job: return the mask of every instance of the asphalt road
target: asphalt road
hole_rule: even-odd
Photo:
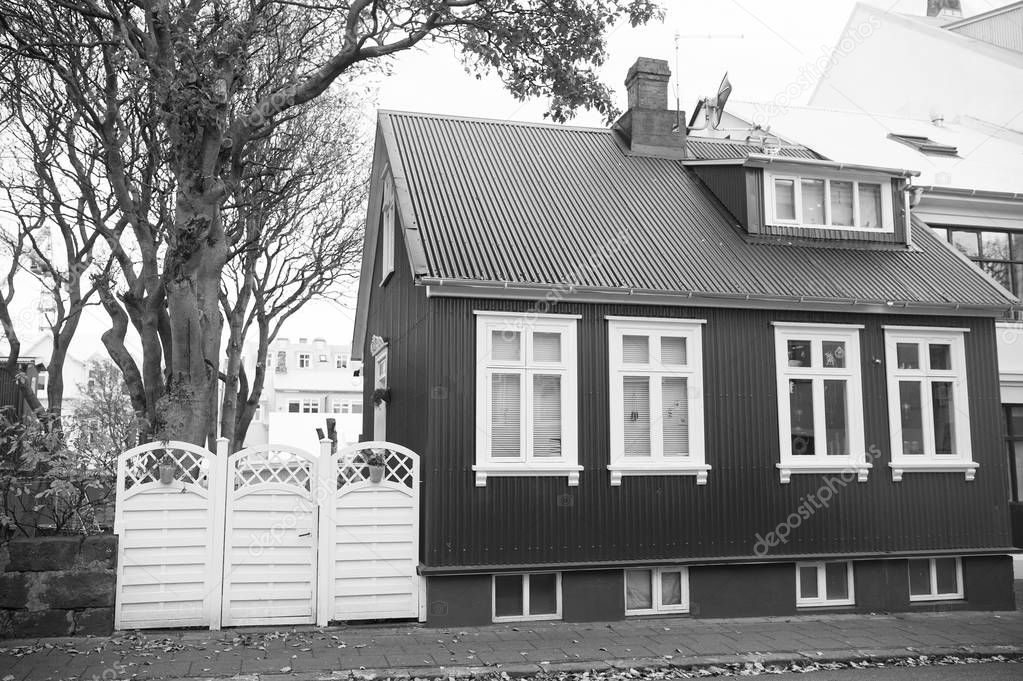
[[[955,665],[932,665],[920,667],[890,667],[816,672],[791,675],[800,681],[936,681],[1023,681],[1023,663],[975,663]],[[788,674],[777,678],[787,678]]]

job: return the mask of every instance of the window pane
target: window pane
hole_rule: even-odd
[[[1011,290],[1010,264],[1003,262],[998,262],[982,261],[977,263],[979,267],[993,278],[1002,286],[1008,290]]]
[[[847,421],[847,409],[846,380],[825,380],[824,385],[825,418],[827,435],[827,456],[849,456],[849,437]]]
[[[623,378],[624,404],[624,447],[626,456],[650,456],[651,452],[650,437],[650,398],[649,377],[634,377],[628,376]]]
[[[686,339],[681,337],[661,337],[661,363],[667,365],[685,365],[687,362],[687,354]]]
[[[840,562],[842,563],[825,563],[826,599],[831,600],[849,599],[848,568],[848,563]]]
[[[540,457],[561,457],[561,377],[557,375],[538,375],[533,375],[533,456]]]
[[[626,610],[647,610],[653,608],[652,591],[652,570],[626,570]]]
[[[793,367],[811,367],[811,342],[808,340],[790,340],[787,342],[788,358],[788,366]]]
[[[520,432],[521,418],[521,377],[517,374],[494,374],[492,378],[492,431],[491,456],[496,457],[519,457],[521,452]]]
[[[920,369],[920,346],[915,343],[898,343],[895,347],[895,354],[897,355],[900,369]]]
[[[986,260],[1010,260],[1009,241],[1009,234],[1004,232],[985,232],[981,234],[981,257]]]
[[[775,193],[775,218],[783,220],[796,220],[795,214],[794,181],[787,179],[776,179],[774,183]]]
[[[524,615],[522,597],[522,575],[498,575],[494,577],[495,596],[494,615],[498,617],[505,616],[520,616]]]
[[[826,368],[843,368],[846,366],[845,351],[845,343],[840,341],[822,341],[822,352],[823,366]]]
[[[662,390],[663,447],[665,456],[689,455],[688,431],[688,402],[687,379],[682,377],[664,377],[661,382]]]
[[[955,247],[968,256],[974,258],[979,256],[978,235],[976,232],[952,231],[952,242]]]
[[[921,386],[919,381],[899,381],[903,454],[910,455],[918,455],[923,454],[923,434],[921,396]]]
[[[649,364],[649,344],[647,336],[624,335],[622,340],[623,346],[623,362],[630,364]]]
[[[361,402],[354,402],[352,405],[352,414],[359,414],[363,413],[362,404]]]
[[[818,597],[818,571],[816,565],[800,566],[799,571],[800,597],[803,599],[812,599]]]
[[[932,227],[932,230],[944,241],[948,241],[948,229],[944,228]]]
[[[815,225],[824,224],[824,216],[825,187],[824,180],[816,179],[801,179],[802,205],[802,223]]]
[[[955,423],[953,386],[952,382],[935,382],[931,384],[934,424],[935,453],[950,455],[955,453]]]
[[[858,192],[860,227],[865,228],[879,229],[883,227],[882,212],[881,184],[859,183]]]
[[[557,575],[553,573],[545,573],[543,574],[533,574],[529,576],[529,614],[534,615],[553,614],[557,613]]]
[[[299,403],[289,403],[288,408],[288,412],[291,413],[297,413],[300,411],[300,407]]]
[[[937,593],[944,594],[957,593],[959,589],[955,558],[937,558],[935,563],[937,586]]]
[[[1023,298],[1023,264],[1015,264],[1011,266],[1014,286],[1011,290],[1018,298]],[[1020,244],[1021,256],[1023,256],[1023,239],[1019,239]]]
[[[1011,460],[1010,465],[1014,468],[1015,472],[1014,490],[1010,500],[1017,502],[1023,502],[1023,439],[1015,442],[1010,443],[1010,454]]]
[[[842,226],[853,226],[853,186],[852,182],[837,181],[831,181],[830,186],[831,224]]]
[[[929,344],[929,365],[931,370],[951,370],[951,347],[947,344]]]
[[[682,604],[682,578],[681,571],[661,571],[661,605],[668,606],[676,606]]]
[[[561,362],[561,334],[557,333],[549,333],[537,332],[532,334],[533,344],[533,360],[540,362]]]
[[[792,453],[794,455],[814,455],[814,425],[812,381],[807,379],[789,380]]]
[[[910,595],[929,595],[931,592],[930,579],[930,568],[928,559],[913,559],[908,561],[909,567],[910,591]]]
[[[521,333],[517,331],[501,330],[494,330],[491,332],[492,338],[492,347],[493,359],[504,361],[519,361],[521,358]]]

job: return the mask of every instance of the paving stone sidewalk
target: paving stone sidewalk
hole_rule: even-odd
[[[593,668],[716,664],[739,661],[834,660],[881,658],[924,654],[1023,655],[1023,612],[959,612],[893,615],[825,615],[779,618],[703,619],[677,618],[632,620],[612,623],[528,623],[460,629],[429,629],[414,625],[271,629],[236,629],[220,632],[196,631],[128,632],[106,638],[42,639],[0,641],[0,681],[95,680],[232,677],[245,674],[263,681],[342,676],[351,671],[421,676],[456,676],[490,670],[518,675],[545,670],[573,670]]]

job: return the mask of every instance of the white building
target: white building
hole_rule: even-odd
[[[279,337],[272,343],[268,354],[266,379],[259,408],[247,434],[245,445],[252,445],[270,442],[295,446],[314,452],[318,451],[317,427],[326,432],[326,418],[335,418],[339,445],[358,441],[362,431],[363,405],[362,380],[360,376],[361,362],[352,362],[349,345],[329,344],[324,338],[291,338]],[[251,372],[255,362],[254,349],[250,348],[246,358],[247,371]]]

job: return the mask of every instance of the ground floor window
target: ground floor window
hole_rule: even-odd
[[[838,562],[797,562],[796,581],[797,607],[815,607],[849,605],[854,604],[853,571],[851,562],[846,561]]]
[[[561,573],[545,573],[515,574],[493,575],[493,621],[544,620],[561,619]]]
[[[1010,501],[1017,502],[1023,502],[1023,405],[1005,405],[1005,430],[1008,449],[1010,477]]]
[[[963,599],[964,595],[962,584],[962,570],[960,558],[930,558],[928,559],[912,559],[908,561],[909,565],[910,601],[947,600]]]
[[[689,571],[683,567],[664,567],[660,568],[647,568],[625,571],[625,615],[650,615],[667,612],[689,612]]]

